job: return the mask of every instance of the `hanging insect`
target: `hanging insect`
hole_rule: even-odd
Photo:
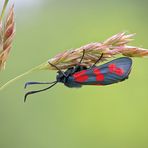
[[[102,65],[98,66],[95,65],[100,61],[103,56],[103,54],[102,53],[100,57],[91,67],[87,68],[86,66],[82,66],[81,63],[85,55],[85,50],[83,50],[83,54],[81,59],[79,63],[75,66],[67,69],[65,72],[60,70],[57,66],[49,62],[50,65],[54,67],[58,70],[56,78],[56,81],[52,82],[27,82],[25,85],[25,89],[28,85],[39,84],[53,84],[48,87],[40,90],[32,91],[26,93],[24,99],[24,103],[26,100],[28,95],[29,95],[44,91],[49,89],[58,83],[58,82],[63,83],[64,83],[65,86],[72,88],[79,88],[83,86],[81,85],[108,85],[123,81],[126,79],[128,79],[128,77],[130,73],[132,65],[132,61],[131,58],[125,57],[118,58]]]

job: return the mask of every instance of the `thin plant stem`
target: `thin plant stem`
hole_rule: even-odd
[[[109,38],[103,42],[102,43],[96,42],[90,43],[81,47],[69,50],[67,50],[59,54],[40,65],[26,72],[7,82],[7,83],[0,87],[0,90],[4,89],[7,86],[13,82],[28,74],[32,73],[33,71],[44,70],[57,70],[57,68],[61,70],[71,68],[69,67],[75,66],[78,64],[83,54],[84,49],[85,51],[85,55],[83,58],[83,63],[82,61],[81,65],[88,67],[93,65],[98,59],[98,57],[100,57],[102,55],[100,62],[103,62],[109,59],[110,58],[114,58],[115,56],[116,55],[121,54],[125,56],[132,57],[147,57],[148,55],[148,49],[145,49],[137,47],[131,46],[127,46],[127,43],[129,43],[134,35],[134,34],[125,35],[127,34],[124,31],[123,33],[119,33]]]
[[[0,23],[4,15],[7,5],[9,1],[10,0],[5,0],[2,10],[0,17]]]
[[[6,83],[0,87],[0,91],[1,91],[9,85],[14,82],[18,80],[24,76],[25,76],[33,72],[45,69],[44,66],[44,64],[42,64],[40,65],[35,67],[22,74],[21,74],[14,78],[10,80]]]

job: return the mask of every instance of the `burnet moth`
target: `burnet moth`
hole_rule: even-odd
[[[81,63],[83,59],[85,52],[85,50],[83,50],[83,54],[81,59],[79,63],[76,66],[68,68],[66,71],[61,71],[57,66],[52,64],[49,62],[50,65],[54,67],[58,70],[56,78],[56,81],[52,82],[27,82],[25,85],[25,89],[28,85],[39,84],[51,84],[51,85],[43,89],[34,91],[30,91],[25,94],[24,101],[25,102],[28,95],[29,95],[44,91],[49,89],[58,83],[64,83],[64,85],[70,88],[79,88],[83,86],[81,85],[108,85],[123,81],[126,79],[128,79],[128,77],[130,73],[132,65],[132,61],[131,58],[125,57],[118,58],[111,61],[102,65],[98,66],[95,65],[100,61],[103,56],[103,53],[100,57],[91,67],[87,68],[86,66],[82,66]]]

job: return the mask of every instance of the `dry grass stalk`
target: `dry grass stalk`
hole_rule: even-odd
[[[50,59],[44,63],[12,79],[0,87],[0,90],[2,90],[7,86],[13,82],[28,74],[34,72],[32,71],[45,70],[57,70],[48,63],[49,62],[55,65],[59,68],[62,69],[66,69],[72,66],[73,66],[77,65],[81,58],[83,53],[83,50],[85,50],[85,55],[83,59],[82,65],[90,66],[91,65],[99,58],[102,53],[103,53],[103,57],[101,61],[105,61],[111,58],[115,57],[115,55],[121,54],[125,56],[132,57],[141,57],[148,56],[148,50],[136,47],[131,46],[127,46],[127,43],[129,43],[134,35],[135,34],[131,34],[127,35],[123,32],[124,33],[119,33],[111,37],[105,41],[101,43],[95,42],[97,43],[92,43],[82,46],[82,47],[70,50],[68,50],[55,56],[55,57]]]
[[[85,54],[82,65],[90,66],[91,65],[99,58],[102,53],[103,53],[103,56],[102,61],[105,61],[115,56],[116,55],[121,54],[130,57],[141,57],[148,56],[148,50],[146,49],[139,48],[137,47],[127,46],[127,42],[128,43],[133,40],[132,37],[136,34],[132,34],[126,35],[126,34],[124,31],[123,33],[119,33],[111,37],[105,41],[101,43],[97,42],[88,44],[79,48],[68,50],[55,56],[54,58],[48,60],[53,64],[54,64],[60,68],[61,69],[67,69],[67,68],[72,66],[77,65],[77,64],[82,56],[83,52],[83,50],[85,50]],[[40,69],[43,69],[56,70],[53,66],[52,68],[47,62],[41,66]]]
[[[14,37],[15,30],[14,15],[14,6],[12,6],[11,9],[10,9],[8,14],[4,23],[3,24],[1,20],[0,27],[0,70],[4,69],[5,68],[5,64],[9,54],[10,50],[12,46],[12,42]]]

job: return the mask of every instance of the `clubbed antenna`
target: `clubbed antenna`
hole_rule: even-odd
[[[32,94],[38,93],[44,91],[45,91],[51,88],[59,82],[56,81],[49,84],[53,84],[45,88],[40,90],[30,91],[25,94],[24,98],[24,102],[26,102],[27,98],[27,96],[31,95]]]

